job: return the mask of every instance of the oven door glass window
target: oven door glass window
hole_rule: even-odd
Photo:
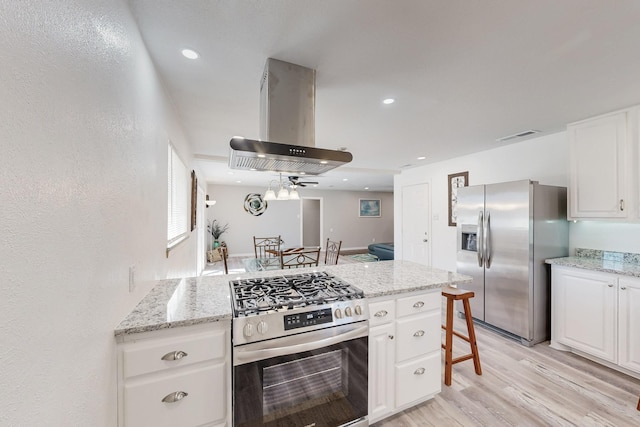
[[[368,356],[367,337],[361,337],[318,349],[299,353],[280,356],[236,366],[234,370],[234,427],[261,427],[265,426],[292,427],[332,427],[339,426],[366,416],[367,412],[368,375],[367,362]]]

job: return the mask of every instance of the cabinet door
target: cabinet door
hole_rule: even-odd
[[[441,351],[436,351],[418,359],[414,359],[408,362],[397,365],[395,378],[396,386],[396,405],[398,409],[402,409],[408,405],[418,401],[423,400],[427,397],[441,391]]]
[[[124,427],[152,426],[159,427],[187,426],[214,425],[223,421],[227,416],[228,383],[227,376],[228,365],[224,364],[202,366],[185,372],[149,376],[147,380],[140,376],[138,380],[128,381],[124,388]],[[184,397],[170,403],[162,400],[176,392],[186,392]]]
[[[369,421],[372,423],[382,418],[392,412],[394,408],[394,382],[393,378],[394,370],[394,324],[390,323],[370,329],[369,340]]]
[[[553,328],[556,335],[554,339],[560,343],[585,352],[611,362],[616,362],[617,332],[617,278],[610,275],[579,270],[572,270],[553,268],[553,320],[555,324]]]
[[[629,149],[628,144],[629,139],[626,112],[622,112],[577,123],[568,126],[570,167],[569,190],[569,213],[571,218],[626,218],[630,206],[627,199],[627,172],[626,161]]]
[[[619,364],[623,367],[640,373],[640,279],[630,278],[620,278],[618,295],[619,301]]]

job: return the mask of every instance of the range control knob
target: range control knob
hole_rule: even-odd
[[[357,305],[355,307],[355,311],[356,315],[362,315],[362,310],[361,306]]]
[[[353,313],[352,312],[352,308],[350,306],[345,308],[345,316],[350,317],[352,317]]]
[[[343,318],[343,316],[342,312],[338,307],[335,311],[335,317],[339,319]]]
[[[243,333],[245,337],[251,337],[254,333],[254,327],[252,323],[246,323],[243,329]]]
[[[260,334],[266,334],[268,330],[268,325],[266,322],[262,321],[260,321],[257,325],[257,329]]]

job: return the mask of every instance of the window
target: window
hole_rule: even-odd
[[[186,238],[188,232],[189,214],[189,182],[187,169],[170,142],[168,145],[168,214],[167,237],[167,248],[170,249],[177,244]]]

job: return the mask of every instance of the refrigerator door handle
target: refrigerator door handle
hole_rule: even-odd
[[[483,211],[479,211],[478,215],[477,234],[477,258],[479,267],[483,267],[484,258],[483,253]]]
[[[484,251],[485,265],[488,270],[491,265],[491,257],[492,253],[491,248],[491,234],[490,217],[490,213],[488,210],[486,213],[484,231]]]

